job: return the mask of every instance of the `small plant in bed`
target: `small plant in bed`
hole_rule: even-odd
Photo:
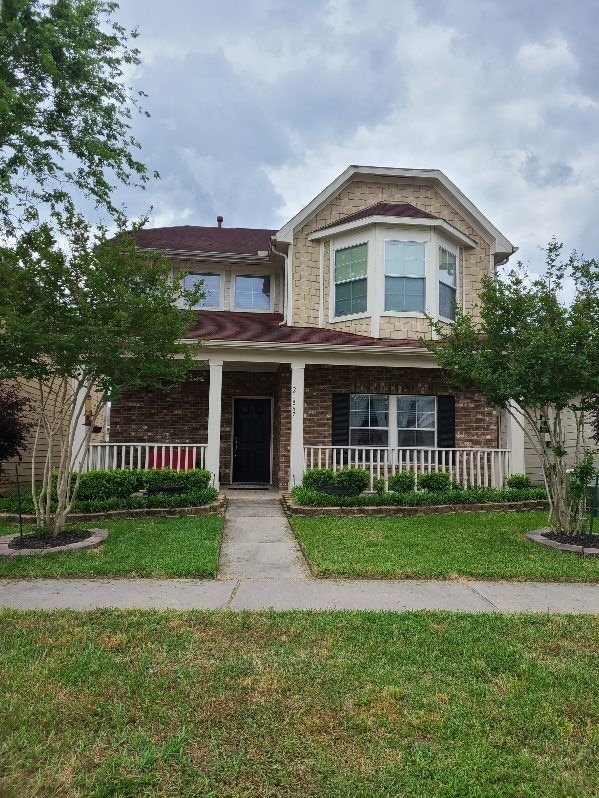
[[[368,487],[370,480],[369,474],[366,470],[358,468],[343,468],[336,471],[328,468],[319,468],[306,471],[303,478],[302,487],[328,495],[339,497],[358,496]]]

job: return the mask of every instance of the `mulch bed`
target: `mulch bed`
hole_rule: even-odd
[[[560,533],[544,532],[544,538],[555,541],[559,543],[574,545],[585,547],[599,547],[599,535],[595,534],[581,534],[572,536]]]
[[[19,536],[12,539],[8,544],[9,548],[14,549],[36,549],[38,550],[49,549],[74,543],[78,543],[88,539],[94,534],[96,530],[66,530],[56,536],[39,533],[27,534],[23,536],[22,541]]]

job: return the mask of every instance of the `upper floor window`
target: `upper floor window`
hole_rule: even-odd
[[[455,320],[456,310],[457,278],[457,259],[455,254],[440,246],[439,251],[439,316],[451,320]]]
[[[367,244],[360,244],[340,249],[335,251],[334,281],[335,287],[335,317],[344,316],[367,312],[367,271],[368,265]]]
[[[389,399],[388,395],[364,394],[351,394],[350,399],[349,423],[350,427],[350,445],[359,446],[387,446],[389,433]]]
[[[436,396],[397,396],[397,434],[399,447],[436,447]]]
[[[384,262],[385,270],[385,311],[425,313],[426,280],[425,273],[425,244],[420,242],[391,240],[385,242]]]
[[[183,285],[186,290],[190,290],[195,289],[198,283],[202,283],[201,288],[204,295],[193,307],[196,308],[220,308],[220,274],[207,274],[189,273],[184,276]]]
[[[234,302],[236,310],[250,310],[269,311],[271,308],[271,297],[270,276],[261,276],[237,275],[235,278],[235,298]]]

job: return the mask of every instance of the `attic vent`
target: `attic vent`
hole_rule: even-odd
[[[219,215],[218,217],[217,215],[217,220],[218,228],[222,228],[223,220],[224,222],[223,216]]]

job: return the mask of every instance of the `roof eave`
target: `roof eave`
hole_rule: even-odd
[[[374,215],[357,220],[332,226],[316,231],[308,236],[308,240],[321,240],[330,238],[341,233],[348,232],[376,224],[385,225],[383,224],[410,227],[434,227],[442,229],[448,236],[456,240],[466,248],[475,248],[476,244],[472,239],[444,220],[437,218],[433,219],[425,218],[378,216]]]

